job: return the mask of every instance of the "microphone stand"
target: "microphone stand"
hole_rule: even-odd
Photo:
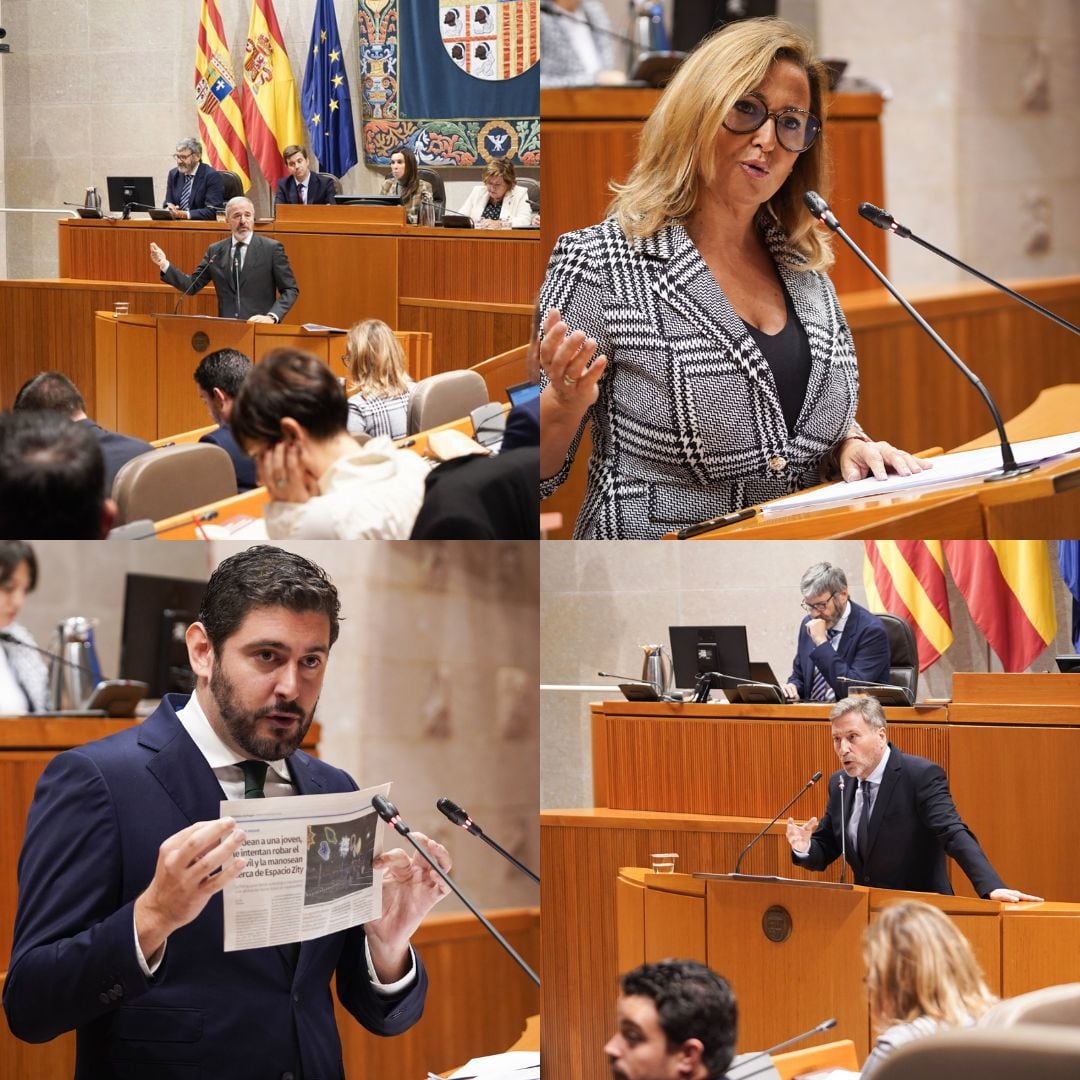
[[[820,780],[822,773],[819,769],[804,786],[750,842],[744,848],[738,857],[733,875],[739,875],[739,868],[744,857],[750,849],[804,793]]]
[[[999,438],[1002,456],[1002,471],[985,477],[984,482],[992,482],[1033,471],[1038,468],[1037,464],[1020,466],[1016,461],[999,412],[992,398],[979,378],[967,366],[900,293],[843,229],[823,198],[815,192],[809,190],[804,197],[804,202],[814,217],[838,235],[882,284],[904,309],[930,337],[979,392],[991,413]]]
[[[6,631],[0,631],[0,642],[14,644],[34,651],[50,660],[92,676],[97,681],[101,679],[101,673],[97,672],[83,664],[72,662],[60,654],[43,649],[36,645],[23,641]]]
[[[777,1051],[817,1034],[836,1028],[837,1022],[835,1018],[830,1018],[820,1023],[812,1029],[779,1043],[763,1051],[757,1052],[730,1066],[726,1077],[730,1077],[731,1070],[738,1070],[747,1065],[764,1057],[768,1057]],[[740,1076],[731,1080],[749,1080],[757,1072]]]
[[[471,818],[468,813],[444,796],[438,800],[436,804],[437,809],[453,823],[459,826],[472,835],[481,839],[498,853],[510,862],[519,870],[533,880],[536,884],[540,884],[540,878],[510,853],[489,837],[482,830]]]

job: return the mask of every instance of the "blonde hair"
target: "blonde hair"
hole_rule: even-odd
[[[811,42],[794,25],[774,17],[738,21],[706,38],[684,61],[643,127],[637,159],[626,183],[610,185],[616,196],[609,208],[628,238],[651,236],[670,222],[686,219],[698,203],[702,187],[715,177],[714,147],[733,104],[764,81],[775,61],[793,61],[806,73],[810,90],[810,112],[823,120],[827,82],[825,67],[813,59]],[[791,247],[807,260],[796,269],[825,270],[834,261],[827,240],[802,202],[804,193],[812,189],[827,197],[827,153],[824,129],[809,149],[797,156],[791,175],[772,199],[759,210],[759,224],[774,218],[786,234]]]
[[[393,397],[406,393],[409,387],[404,350],[388,325],[379,319],[368,319],[355,324],[348,332],[344,359],[349,377],[346,389],[349,394],[361,393],[370,397]]]
[[[996,1001],[986,984],[968,941],[949,918],[938,909],[921,901],[905,901],[887,908],[864,930],[863,955],[866,966],[870,1011],[879,1029],[925,1016],[949,1025],[960,1025],[980,1016]]]
[[[517,182],[516,171],[512,161],[507,158],[496,158],[488,163],[482,175],[482,179],[495,178],[502,178],[506,183],[509,190],[515,187]]]

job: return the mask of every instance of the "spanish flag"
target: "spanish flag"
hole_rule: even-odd
[[[200,135],[206,149],[209,162],[216,169],[235,172],[239,175],[245,192],[250,186],[249,167],[237,81],[233,73],[221,18],[215,0],[202,0],[195,66],[195,94]]]
[[[303,145],[303,129],[297,92],[289,60],[274,9],[272,0],[253,0],[248,36],[245,44],[243,115],[250,149],[270,185],[288,174],[283,155],[284,149],[290,145]]]
[[[944,550],[954,581],[965,599],[973,619],[1007,672],[1024,671],[1054,638],[1057,630],[1049,557],[1045,541],[1029,540],[944,541]]]
[[[909,540],[905,541],[865,541],[864,583],[870,610],[894,614],[906,620],[912,627],[916,638],[920,672],[925,670],[941,656],[953,641],[945,571],[945,561],[940,541]]]

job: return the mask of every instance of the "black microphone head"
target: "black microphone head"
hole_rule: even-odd
[[[823,1032],[831,1029],[837,1026],[837,1020],[834,1018],[830,1018],[818,1025],[816,1031]]]
[[[390,823],[392,819],[398,817],[398,811],[395,805],[391,801],[381,794],[376,794],[372,799],[372,806],[383,820]]]
[[[806,206],[815,217],[820,218],[829,211],[829,207],[827,203],[816,191],[811,190],[804,193],[804,203]]]
[[[812,785],[817,783],[821,778],[823,774],[821,770],[818,770],[812,777],[809,783]]]
[[[868,202],[862,202],[858,209],[858,213],[865,219],[869,221],[877,227],[883,230],[889,230],[895,222],[893,216],[886,211]]]
[[[448,798],[444,797],[438,799],[436,805],[438,810],[454,824],[460,826],[465,826],[468,820],[468,814],[455,803]]]
[[[10,633],[6,631],[0,631],[0,641],[19,643],[17,638],[16,638]]]

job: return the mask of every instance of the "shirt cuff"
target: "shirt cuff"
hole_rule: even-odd
[[[809,856],[810,850],[809,848],[804,852],[799,852],[792,848],[792,852],[795,858],[801,860],[806,860]]]
[[[157,958],[152,965],[147,962],[140,945],[135,920],[134,910],[133,908],[132,919],[132,923],[135,949],[138,962],[141,969],[148,978],[152,978],[160,967],[164,958],[167,941],[162,945]]]
[[[365,957],[372,987],[377,994],[388,997],[397,996],[410,988],[417,979],[415,954],[410,944],[409,948],[410,970],[400,979],[388,984],[382,983],[376,974],[371,956],[368,942],[365,937]]]

